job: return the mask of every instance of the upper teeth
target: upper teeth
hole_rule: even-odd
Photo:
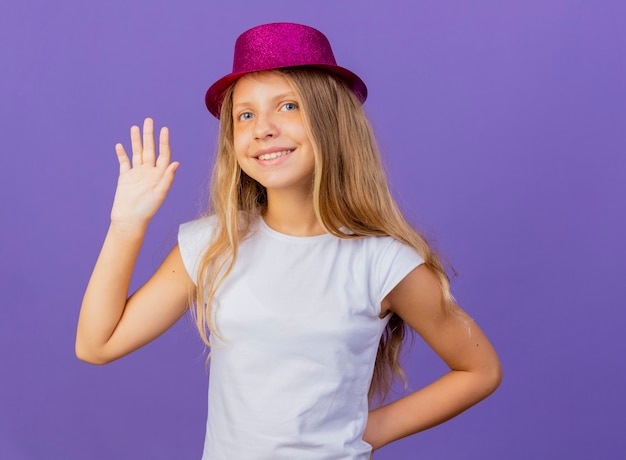
[[[274,152],[260,155],[258,158],[260,160],[268,160],[273,159],[284,156],[290,153],[292,151],[290,150],[283,150],[285,151]]]

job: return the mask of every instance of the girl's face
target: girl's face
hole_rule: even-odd
[[[294,90],[285,77],[275,72],[262,72],[244,76],[237,81],[233,93],[234,150],[239,164],[243,171],[262,185],[268,190],[268,194],[273,191],[292,191],[303,192],[310,196],[312,184],[314,167],[314,155],[311,142],[306,132],[300,108],[300,102]]]

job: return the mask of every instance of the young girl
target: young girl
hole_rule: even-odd
[[[127,299],[131,274],[149,222],[160,206],[173,182],[178,163],[171,162],[168,129],[161,129],[157,156],[151,119],[131,128],[132,159],[120,144],[116,145],[120,174],[107,235],[85,294],[78,325],[76,352],[79,359],[98,364],[110,362],[136,350],[164,332],[195,303],[194,314],[202,339],[211,346],[208,420],[203,458],[212,460],[255,459],[368,459],[373,451],[397,439],[422,431],[453,417],[493,392],[500,382],[500,366],[496,354],[482,331],[455,305],[441,263],[418,233],[407,223],[390,195],[372,132],[361,106],[367,95],[365,84],[351,71],[337,66],[329,43],[320,32],[304,25],[282,23],[259,26],[242,34],[236,42],[233,72],[212,85],[206,94],[207,109],[220,120],[219,145],[211,185],[211,212],[208,216],[181,226],[177,244],[147,283]],[[452,370],[425,388],[389,404],[370,410],[372,398],[385,395],[394,377],[402,374],[398,361],[406,325],[418,332]]]

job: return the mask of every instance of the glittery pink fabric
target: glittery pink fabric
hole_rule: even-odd
[[[364,102],[367,96],[367,89],[365,84],[357,75],[346,69],[337,65],[331,46],[327,38],[319,31],[311,27],[303,25],[290,23],[273,23],[255,27],[241,34],[236,40],[232,73],[225,76],[212,85],[207,92],[205,100],[208,110],[218,118],[224,92],[231,83],[245,74],[250,72],[300,66],[311,66],[326,69],[338,75],[344,79],[360,101]]]

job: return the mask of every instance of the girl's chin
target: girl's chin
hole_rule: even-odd
[[[278,195],[279,194],[287,194],[291,193],[295,194],[308,196],[312,198],[312,193],[313,181],[309,179],[296,180],[292,181],[288,181],[283,178],[280,180],[275,180],[259,178],[254,178],[259,184],[265,188],[268,194]]]

